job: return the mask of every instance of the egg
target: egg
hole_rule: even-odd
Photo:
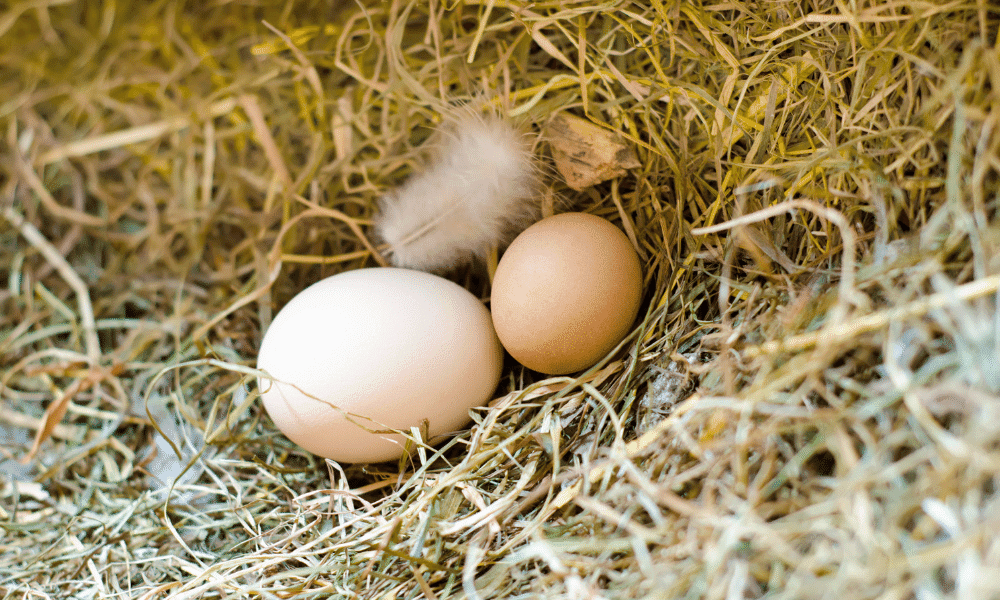
[[[587,213],[564,213],[541,220],[525,230],[511,243],[498,264],[492,284],[491,307],[493,323],[501,342],[513,358],[528,368],[548,374],[568,374],[592,366],[616,346],[628,333],[641,305],[642,275],[639,258],[625,234],[607,220]]]
[[[320,280],[299,293],[279,311],[263,337],[256,366],[271,377],[258,379],[263,405],[276,426],[294,443],[319,456],[350,463],[377,462],[399,458],[404,452],[407,439],[386,429],[420,428],[425,441],[466,425],[470,408],[487,403],[498,385],[504,355],[485,305],[466,289],[446,279],[420,271],[395,268],[372,268],[348,271]]]

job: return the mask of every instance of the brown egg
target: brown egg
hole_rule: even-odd
[[[640,262],[629,240],[616,226],[601,218],[586,213],[564,213],[539,221],[520,234],[505,252],[497,268],[493,282],[491,308],[494,326],[502,344],[513,357],[526,367],[548,374],[567,374],[590,367],[602,358],[627,335],[639,310],[642,281]]]

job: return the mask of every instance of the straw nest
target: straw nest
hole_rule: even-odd
[[[798,2],[541,1],[204,3],[45,0],[5,4],[0,17],[0,269],[2,483],[0,489],[0,586],[5,598],[791,598],[1000,599],[1000,315],[1000,109],[999,11],[990,2]],[[576,377],[545,378],[509,364],[494,403],[448,443],[395,465],[341,466],[303,453],[277,432],[257,402],[253,364],[263,328],[293,294],[325,275],[375,264],[370,225],[377,199],[419,165],[422,143],[448,105],[485,96],[510,117],[545,135],[554,115],[580,116],[635,156],[574,190],[556,168],[551,134],[537,151],[548,166],[548,211],[563,205],[609,217],[635,240],[645,267],[644,310],[630,339],[601,365]],[[478,295],[489,294],[484,276],[473,270],[452,274]]]

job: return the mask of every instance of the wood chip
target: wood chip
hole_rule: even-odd
[[[578,191],[602,182],[625,174],[627,169],[638,168],[640,163],[633,149],[620,135],[598,126],[584,119],[565,113],[561,113],[552,118],[545,130],[557,168],[570,187]]]

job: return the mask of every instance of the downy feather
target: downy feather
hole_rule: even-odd
[[[491,249],[507,242],[536,217],[539,209],[536,168],[528,139],[507,122],[495,116],[480,116],[466,110],[453,117],[438,131],[438,151],[429,167],[383,197],[375,224],[377,235],[389,245],[390,261],[395,266],[441,272],[470,261],[475,257],[484,258]]]

